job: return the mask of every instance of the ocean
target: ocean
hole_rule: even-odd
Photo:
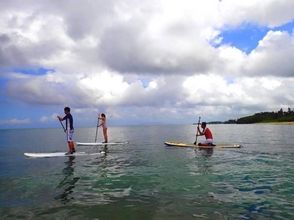
[[[215,143],[242,144],[241,149],[215,149],[211,152],[189,148],[165,147],[164,141],[180,141],[193,143],[195,139],[195,125],[170,125],[109,127],[109,141],[129,141],[126,145],[108,146],[106,155],[48,158],[26,158],[24,152],[48,152],[67,151],[63,129],[32,129],[0,130],[0,219],[117,219],[271,219],[294,219],[294,126],[288,125],[252,124],[254,125],[209,125],[214,135]],[[80,142],[94,142],[96,128],[76,128],[74,139]],[[104,147],[77,147],[77,150],[90,153],[98,152]],[[99,141],[102,141],[101,129],[99,131]]]

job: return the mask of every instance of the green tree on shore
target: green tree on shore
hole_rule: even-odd
[[[275,112],[264,112],[256,113],[253,115],[240,118],[236,120],[232,120],[232,119],[225,122],[223,123],[228,123],[233,124],[231,123],[242,124],[258,123],[277,122],[293,122],[294,120],[294,111],[290,108],[287,109],[287,111],[285,111],[281,108],[279,111]]]

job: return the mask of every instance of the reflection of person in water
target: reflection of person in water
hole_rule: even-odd
[[[200,155],[204,157],[211,157],[213,154],[213,148],[206,148],[208,149],[203,148],[201,149],[197,149],[199,150],[195,149],[195,151],[198,155],[198,151]]]
[[[71,195],[75,186],[76,182],[81,178],[77,177],[74,177],[74,168],[73,166],[75,162],[74,161],[75,157],[71,156],[70,155],[67,162],[65,162],[67,165],[63,170],[64,177],[62,181],[58,184],[57,189],[61,189],[63,190],[61,194],[57,195],[55,198],[56,200],[60,200],[64,203],[66,203],[75,198],[69,195]]]
[[[108,148],[108,147],[109,146],[105,145],[102,147],[100,152],[104,152],[105,157],[109,151]]]
[[[200,150],[195,150],[196,155],[197,159],[196,162],[197,172],[199,172],[201,174],[208,174],[212,172],[212,170],[213,162],[212,162],[210,157],[211,157],[213,153],[213,149],[202,149]]]

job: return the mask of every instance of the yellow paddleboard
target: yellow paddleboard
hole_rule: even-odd
[[[207,145],[209,146],[201,146],[195,145],[191,143],[176,142],[172,141],[167,141],[163,143],[166,143],[164,144],[168,146],[181,147],[192,147],[204,149],[211,149],[215,147],[218,148],[240,148],[243,146],[239,144],[217,144],[213,146]]]

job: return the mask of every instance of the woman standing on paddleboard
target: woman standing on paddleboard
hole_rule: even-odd
[[[70,108],[69,107],[65,107],[64,110],[65,116],[63,117],[57,116],[60,122],[64,120],[66,120],[66,126],[65,130],[68,146],[69,150],[67,154],[71,154],[75,153],[75,148],[73,138],[74,129],[73,124],[73,118],[70,112]]]
[[[101,126],[103,131],[104,141],[103,143],[108,143],[108,139],[107,128],[106,115],[103,113],[101,113],[100,117],[97,118],[100,120],[101,120],[101,122],[98,127],[99,127]]]
[[[211,130],[207,127],[206,126],[206,122],[202,122],[201,124],[201,128],[203,129],[201,132],[198,124],[197,131],[198,129],[198,134],[195,135],[201,136],[204,135],[206,139],[205,141],[198,144],[199,146],[203,145],[201,146],[213,146],[213,136]]]

